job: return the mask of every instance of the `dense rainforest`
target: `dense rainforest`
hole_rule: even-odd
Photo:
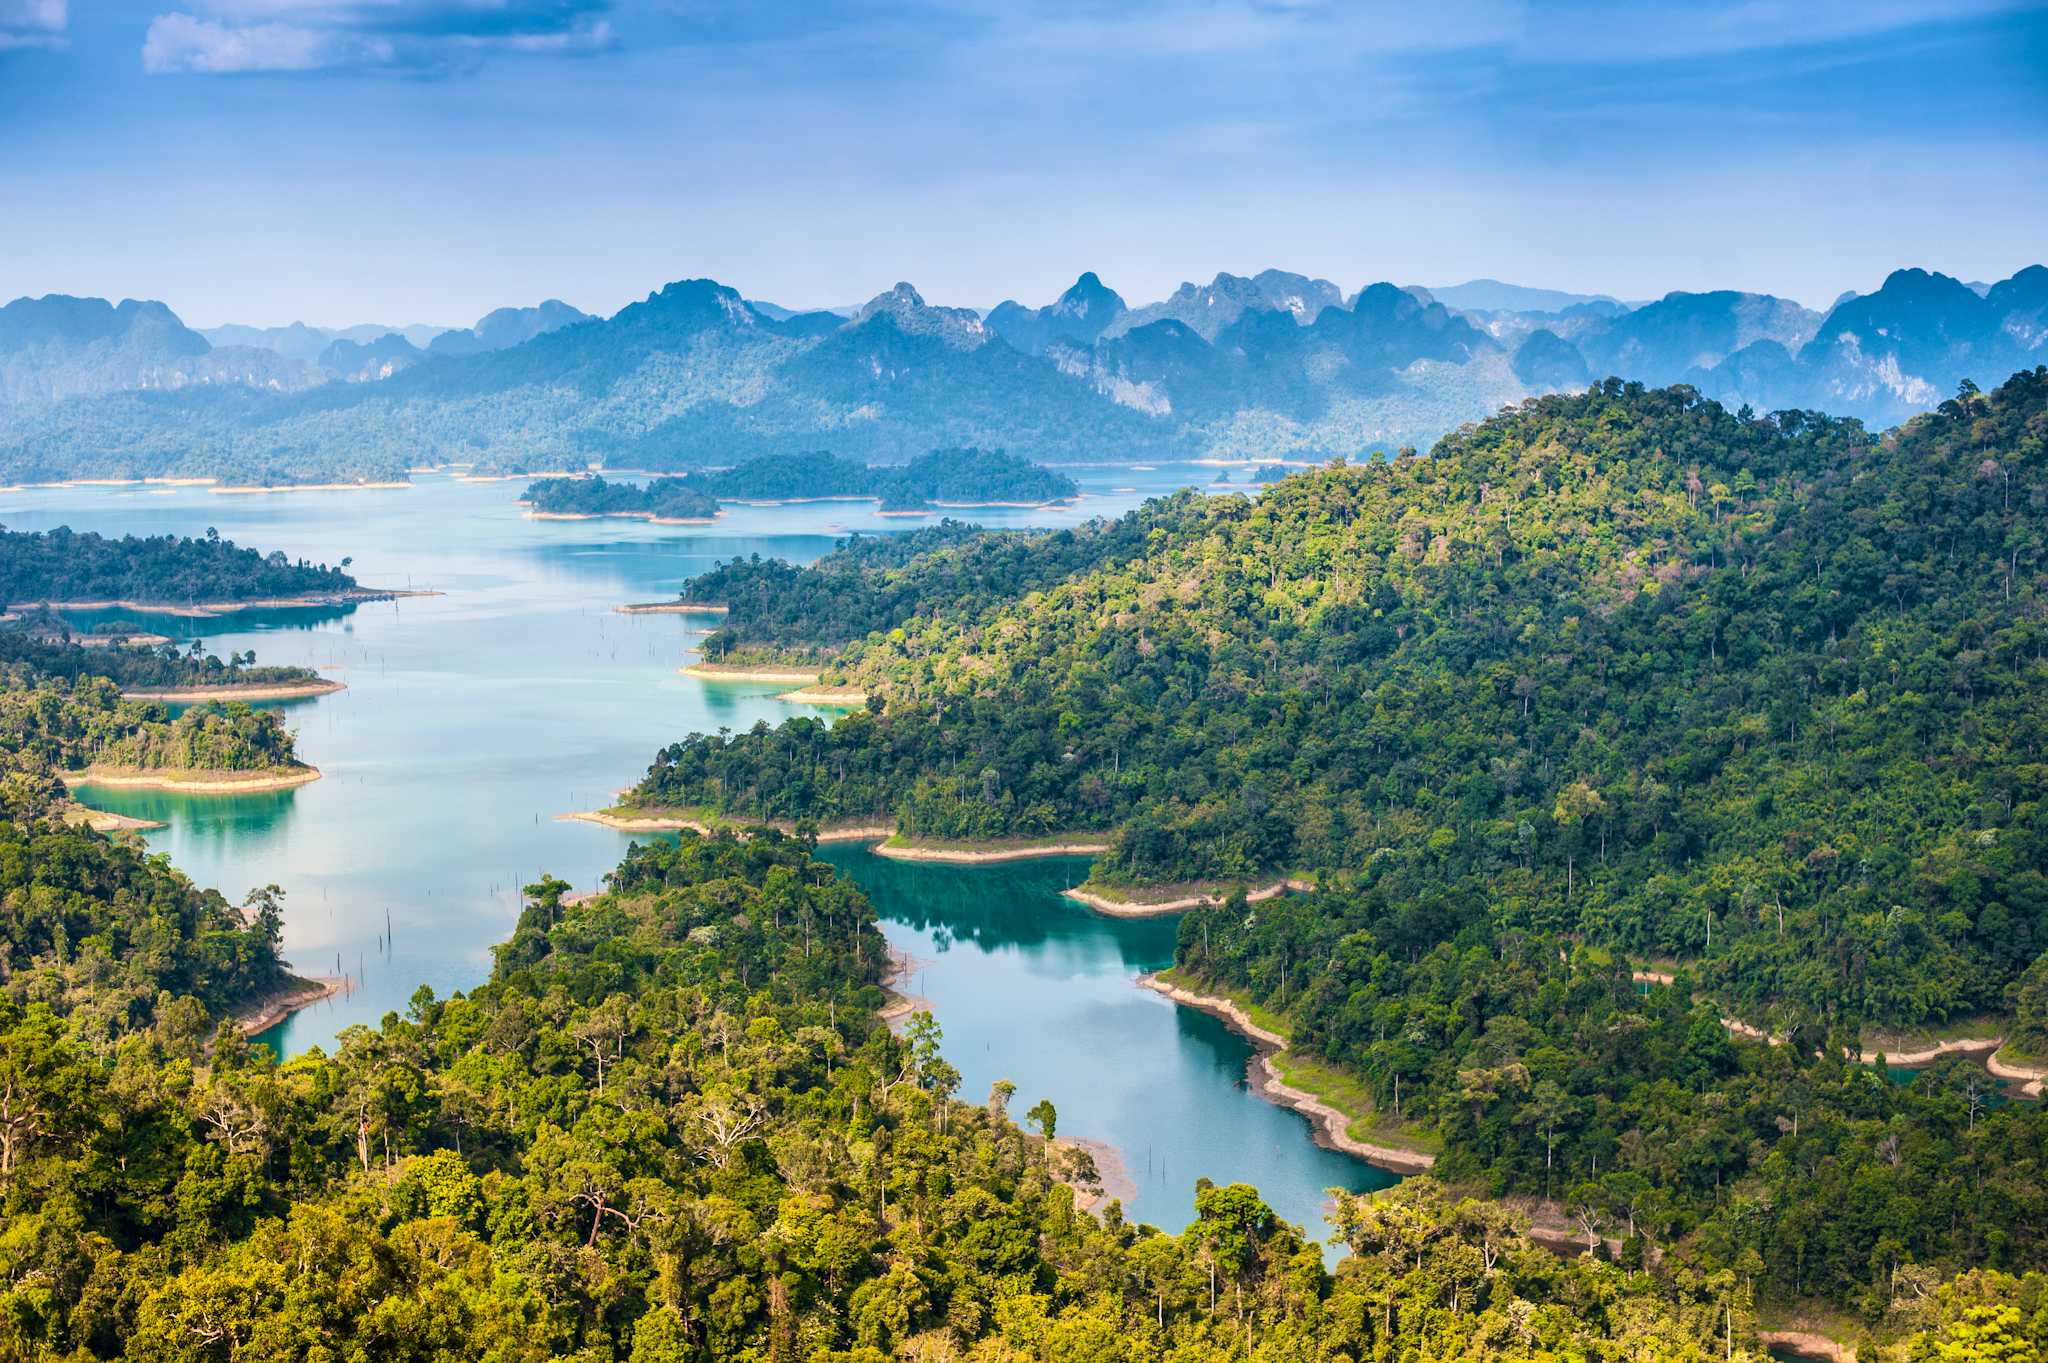
[[[931,1361],[1510,1359],[1760,1359],[1742,1266],[1560,1260],[1519,1236],[1513,1215],[1420,1178],[1381,1198],[1343,1199],[1338,1220],[1354,1252],[1334,1272],[1245,1185],[1193,1187],[1194,1221],[1179,1235],[1077,1212],[1067,1153],[1011,1123],[1002,1090],[965,1102],[928,1016],[900,1038],[874,1020],[884,955],[870,904],[795,842],[771,835],[632,848],[597,898],[573,903],[559,880],[538,882],[486,985],[445,1002],[423,987],[408,1010],[283,1064],[227,1026],[209,1041],[198,1008],[166,1008],[110,1045],[80,1033],[46,1003],[0,1002],[0,1074],[14,1114],[0,1162],[0,1336],[10,1357],[58,1359],[517,1359]],[[1898,1359],[2026,1357],[2048,1344],[2043,1280],[1984,1273],[1936,1286],[1900,1308]]]
[[[609,482],[600,476],[543,478],[529,485],[522,498],[533,513],[551,516],[618,516],[645,517],[660,521],[709,519],[719,514],[718,500],[676,478],[655,478],[644,484]]]
[[[1130,559],[1145,549],[1151,521],[1142,512],[1111,522],[1093,522],[1069,531],[989,530],[950,519],[903,534],[852,536],[806,568],[755,555],[721,564],[685,583],[682,600],[728,607],[719,629],[703,645],[706,657],[736,660],[814,659],[835,653],[851,642],[894,629],[916,617],[942,613],[970,617],[1025,592],[1052,586],[1083,569]]]
[[[887,961],[872,905],[798,840],[765,829],[632,847],[594,898],[543,877],[482,987],[445,1001],[422,987],[408,1009],[287,1062],[246,1041],[230,1015],[281,981],[275,887],[235,909],[131,845],[62,824],[58,769],[118,748],[166,751],[179,724],[261,748],[276,721],[235,705],[168,712],[119,701],[112,680],[51,669],[22,652],[0,702],[0,1356],[52,1360],[451,1359],[807,1363],[1162,1363],[1558,1359],[1760,1362],[1758,1312],[1794,1294],[1855,1306],[1885,1335],[1884,1363],[1987,1363],[2048,1353],[2048,1278],[2040,1274],[2042,1120],[1949,1070],[1901,1090],[1864,1068],[1728,1039],[1691,970],[1646,996],[1585,932],[1493,923],[1476,894],[1423,903],[1363,870],[1332,865],[1321,893],[1191,915],[1182,930],[1182,968],[1247,988],[1287,1015],[1302,1048],[1396,1081],[1443,1141],[1445,1175],[1332,1205],[1348,1254],[1335,1270],[1246,1185],[1190,1187],[1193,1221],[1178,1235],[1077,1209],[1094,1182],[1087,1158],[1010,1120],[1007,1089],[966,1096],[929,1015],[894,1034],[877,1020]],[[986,536],[958,527],[843,547],[841,590],[889,625],[849,665],[924,631],[971,633],[1000,611],[1000,564],[1036,562],[1038,601],[1094,576],[1140,573],[1198,502],[1181,498],[1128,525],[1046,536]],[[1568,1259],[1537,1248],[1516,1211],[1472,1195],[1541,1181],[1619,1249]],[[848,723],[878,725],[932,700],[914,691]]]
[[[170,605],[245,601],[355,590],[357,583],[346,573],[347,561],[338,567],[290,561],[281,551],[266,555],[221,539],[212,530],[204,537],[159,536],[111,538],[61,527],[45,532],[0,531],[0,604],[118,601]]]
[[[18,1087],[37,1071],[39,1047],[58,1040],[91,1051],[139,1030],[154,1028],[204,1038],[207,1018],[264,995],[285,980],[278,954],[282,894],[273,886],[257,891],[238,909],[214,891],[197,889],[162,858],[63,821],[63,788],[37,759],[0,744],[0,1010],[9,1032],[0,1044],[0,1185],[7,1184],[22,1154],[46,1134],[52,1115]],[[26,1010],[37,1018],[33,1030],[18,1030]]]
[[[226,661],[204,650],[203,641],[195,640],[181,647],[177,642],[134,646],[113,638],[73,635],[60,619],[48,615],[22,623],[36,628],[0,626],[0,666],[15,665],[39,678],[73,682],[86,677],[104,677],[122,688],[136,690],[190,688],[209,686],[300,683],[318,679],[316,671],[300,666],[256,665],[254,650],[232,653]]]
[[[185,707],[174,719],[160,702],[122,700],[117,685],[103,677],[85,677],[70,685],[61,681],[31,682],[21,670],[11,667],[0,681],[0,748],[12,753],[30,753],[60,772],[80,772],[91,766],[148,771],[246,773],[300,769],[292,736],[276,712],[233,701],[213,701]]]
[[[2048,510],[2048,371],[2032,370],[1880,435],[1812,413],[1729,412],[1689,391],[1618,384],[1532,401],[1445,439],[1429,457],[1332,466],[1277,482],[1257,499],[1184,493],[1125,518],[1140,552],[1059,571],[1052,537],[1019,537],[1013,590],[934,590],[821,659],[872,696],[866,713],[681,742],[663,750],[631,801],[790,821],[891,818],[911,837],[996,838],[1093,828],[1111,837],[1094,879],[1111,894],[1189,882],[1226,887],[1304,874],[1318,891],[1252,905],[1239,896],[1183,918],[1177,960],[1187,979],[1273,1011],[1302,1056],[1332,1066],[1376,1127],[1438,1149],[1446,1177],[1556,1200],[1637,1255],[1659,1245],[1746,1266],[1782,1298],[1821,1298],[1881,1321],[1906,1289],[1963,1269],[2048,1265],[2048,1120],[1958,1056],[1902,1085],[1868,1064],[1889,1032],[1949,1028],[2008,1034],[2014,1052],[2048,1053],[2048,844],[2044,844],[2042,521]],[[727,565],[728,632],[789,647],[821,618],[803,593],[871,601],[889,581],[947,581],[985,542],[965,536],[864,575],[825,568],[787,575],[782,599],[730,590],[764,571]],[[1629,963],[1662,962],[1671,984],[1639,985]],[[1789,1044],[1731,1036],[1730,1016]]]
[[[2042,793],[2044,629],[2038,592],[2048,371],[2032,371],[1991,394],[1970,392],[1883,438],[1813,414],[1732,414],[1686,390],[1613,385],[1531,402],[1442,442],[1433,456],[1302,473],[1254,499],[1184,493],[1127,518],[1144,549],[1054,582],[972,610],[933,609],[847,645],[829,663],[879,701],[830,727],[809,719],[670,745],[632,799],[788,820],[892,817],[910,836],[1003,837],[1081,828],[1114,832],[1095,875],[1108,884],[1240,881],[1305,869],[1451,921],[1476,916],[1503,930],[1575,934],[1645,956],[1684,957],[1737,1013],[1753,1020],[1920,1025],[2002,1008],[2007,987],[2048,945]],[[1025,560],[1069,552],[1058,536],[1010,542]]]

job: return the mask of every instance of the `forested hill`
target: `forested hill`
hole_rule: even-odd
[[[77,1359],[614,1359],[650,1363],[750,1360],[1120,1363],[1437,1358],[1761,1363],[1753,1300],[1731,1273],[1560,1260],[1521,1237],[1517,1215],[1417,1179],[1382,1199],[1340,1197],[1339,1221],[1354,1254],[1336,1273],[1246,1185],[1190,1187],[1195,1219],[1181,1235],[1080,1213],[1062,1179],[1088,1185],[1088,1164],[1010,1120],[1005,1088],[965,1095],[928,1014],[899,1039],[873,1018],[884,954],[871,905],[791,840],[685,837],[680,844],[632,848],[597,899],[568,903],[561,880],[541,880],[483,987],[445,1001],[422,987],[407,1010],[284,1064],[226,1031],[211,1052],[191,1030],[164,1025],[116,1050],[86,1046],[44,1010],[0,1000],[0,1053],[13,1103],[43,1118],[14,1132],[0,1176],[0,1333],[11,1356]],[[2019,1313],[2043,1284],[1992,1274],[1940,1285],[1899,1310],[1900,1359],[1966,1345],[2036,1348],[2045,1329]]]
[[[1349,877],[1437,917],[1579,933],[1642,953],[1694,958],[1727,1000],[1760,1016],[1781,1006],[1840,1021],[1929,1022],[2002,1006],[2005,987],[2048,943],[2048,880],[2043,880],[2041,535],[2048,370],[1962,397],[1884,437],[1813,414],[1733,414],[1685,389],[1615,384],[1527,403],[1442,442],[1431,457],[1326,469],[1280,482],[1259,499],[1185,497],[1154,508],[1146,553],[973,615],[922,616],[846,649],[834,664],[882,700],[882,713],[680,743],[663,751],[634,796],[644,805],[711,806],[743,817],[895,817],[911,835],[977,837],[1087,828],[1117,831],[1097,876],[1121,883],[1243,879],[1296,868]]]
[[[281,551],[265,555],[256,550],[241,548],[211,532],[203,537],[160,536],[111,538],[61,527],[45,532],[0,531],[0,605],[45,602],[129,601],[141,603],[175,604],[242,601],[354,590],[358,584],[343,568],[290,561]]]
[[[968,619],[1026,593],[1055,585],[1083,569],[1126,560],[1144,550],[1153,516],[1147,512],[1056,531],[989,530],[950,519],[901,535],[850,537],[804,569],[758,555],[725,563],[684,583],[683,600],[728,607],[719,629],[704,642],[707,657],[762,661],[817,659],[871,634],[891,630],[915,617],[959,616]]]

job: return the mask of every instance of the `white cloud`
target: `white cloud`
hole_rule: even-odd
[[[61,48],[67,44],[68,0],[0,0],[0,51],[25,48]]]
[[[279,23],[227,25],[174,12],[157,18],[149,26],[142,53],[144,70],[153,74],[309,71],[342,66],[383,66],[392,64],[396,54],[390,42]]]
[[[338,70],[387,70],[429,74],[470,67],[491,53],[576,55],[612,47],[613,31],[600,15],[611,0],[193,0],[190,10],[162,14],[151,22],[142,51],[144,69],[153,74],[212,74]]]

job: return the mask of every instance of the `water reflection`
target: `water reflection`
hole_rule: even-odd
[[[1130,1217],[1177,1229],[1190,1220],[1196,1178],[1254,1182],[1279,1213],[1317,1237],[1327,1234],[1323,1211],[1330,1186],[1358,1191],[1391,1185],[1395,1176],[1312,1143],[1305,1119],[1259,1099],[1245,1079],[1252,1048],[1217,1020],[1137,986],[1137,974],[1171,964],[1177,920],[1102,918],[1058,895],[1086,871],[1083,858],[969,867],[891,861],[842,844],[820,852],[862,886],[874,900],[890,941],[915,961],[905,988],[930,1000],[945,1032],[945,1052],[963,1076],[962,1096],[975,1100],[1000,1078],[1016,1083],[1015,1112],[1048,1097],[1059,1112],[1059,1131],[1116,1146],[1137,1191],[1125,1208]]]

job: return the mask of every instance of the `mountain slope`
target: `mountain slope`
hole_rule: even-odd
[[[1729,879],[1770,887],[1786,936],[1748,910],[1717,906],[1717,984],[1823,1013],[1916,1024],[1998,1006],[2004,984],[2048,942],[2048,844],[2020,813],[2043,799],[2035,579],[2044,567],[2031,523],[2048,482],[2048,371],[2036,371],[1877,441],[1853,423],[1742,421],[1684,388],[1647,391],[1611,384],[1584,396],[1541,398],[1443,442],[1432,458],[1294,476],[1252,502],[1185,495],[1147,511],[1157,522],[1147,555],[967,619],[945,613],[848,648],[833,667],[888,705],[819,736],[801,725],[669,749],[639,791],[642,800],[781,817],[893,817],[909,832],[950,838],[1112,828],[1117,843],[1096,874],[1125,881],[1248,877],[1296,867],[1394,877],[1516,897],[1527,913],[1646,951],[1695,953],[1706,910]],[[791,782],[786,762],[822,740],[844,779]],[[1884,957],[1874,942],[1894,932],[1919,933],[1925,949]],[[1911,920],[1882,920],[1887,902],[1914,904]]]
[[[529,308],[509,307],[496,309],[481,319],[471,329],[445,332],[434,337],[427,347],[428,353],[439,356],[457,356],[504,349],[521,344],[547,332],[592,319],[590,315],[558,300],[551,299]]]
[[[1314,321],[1323,309],[1342,304],[1341,290],[1331,281],[1270,269],[1250,278],[1219,272],[1208,286],[1184,283],[1168,299],[1128,311],[1113,321],[1103,334],[1112,338],[1134,329],[1164,320],[1177,321],[1205,339],[1212,339],[1246,311],[1280,310],[1304,324]]]
[[[1122,296],[1103,285],[1093,271],[1084,273],[1052,304],[1033,310],[1008,299],[991,311],[986,320],[988,329],[1025,354],[1041,354],[1053,343],[1085,346],[1092,345],[1105,329],[1128,310]]]

